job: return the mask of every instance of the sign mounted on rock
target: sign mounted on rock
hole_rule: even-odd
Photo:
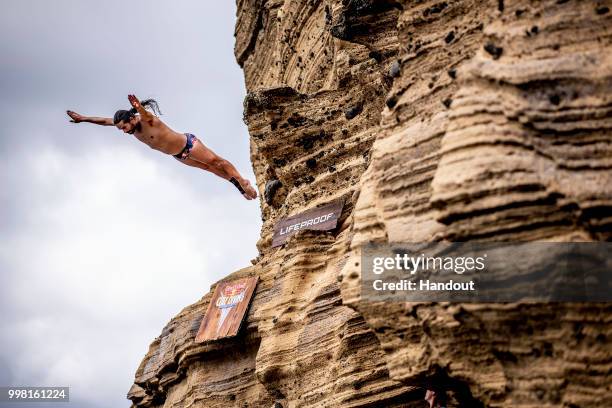
[[[283,219],[276,224],[274,231],[272,242],[272,247],[280,246],[286,242],[290,236],[303,229],[325,231],[330,230],[335,228],[342,212],[344,202],[340,200],[326,205],[322,207],[306,211],[297,215]]]
[[[259,277],[251,277],[232,281],[220,282],[216,287],[206,313],[202,321],[198,332],[196,336],[196,342],[198,343],[232,337],[237,334],[244,319],[252,298]]]

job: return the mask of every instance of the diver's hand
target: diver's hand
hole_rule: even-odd
[[[79,123],[84,121],[85,119],[85,117],[73,111],[69,110],[66,111],[66,112],[68,116],[72,119],[70,122],[75,123]]]
[[[128,94],[128,99],[132,107],[138,110],[142,107],[141,106],[140,102],[136,96],[131,94],[129,96]]]

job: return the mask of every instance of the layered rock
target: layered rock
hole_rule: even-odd
[[[251,156],[262,201],[263,226],[255,265],[229,275],[228,279],[255,274],[261,278],[243,331],[236,339],[203,345],[193,341],[211,295],[182,310],[151,345],[128,396],[137,407],[269,407],[276,403],[288,407],[422,407],[425,387],[447,392],[450,406],[546,406],[589,407],[612,405],[611,379],[612,353],[610,344],[612,309],[608,304],[510,304],[372,303],[360,298],[360,246],[366,242],[589,240],[610,240],[612,228],[612,18],[606,1],[531,1],[239,0],[235,50],[249,92],[245,101],[245,118],[251,137]],[[301,231],[282,247],[271,249],[272,228],[279,219],[340,198],[346,201],[338,229],[329,233]]]

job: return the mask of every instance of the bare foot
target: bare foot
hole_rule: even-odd
[[[243,179],[242,183],[240,183],[245,192],[243,195],[247,200],[251,200],[257,198],[257,194],[256,190],[252,187],[249,181],[245,179]]]

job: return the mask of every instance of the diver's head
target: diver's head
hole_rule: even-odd
[[[113,121],[116,127],[126,133],[132,134],[136,131],[140,124],[140,118],[130,111],[120,110],[115,113]]]
[[[113,122],[117,128],[121,130],[125,133],[133,134],[137,130],[139,130],[140,126],[140,116],[137,116],[137,111],[134,107],[129,110],[117,110],[114,116]],[[161,114],[159,107],[157,103],[154,99],[149,99],[139,102],[143,108],[149,108],[157,115]]]

